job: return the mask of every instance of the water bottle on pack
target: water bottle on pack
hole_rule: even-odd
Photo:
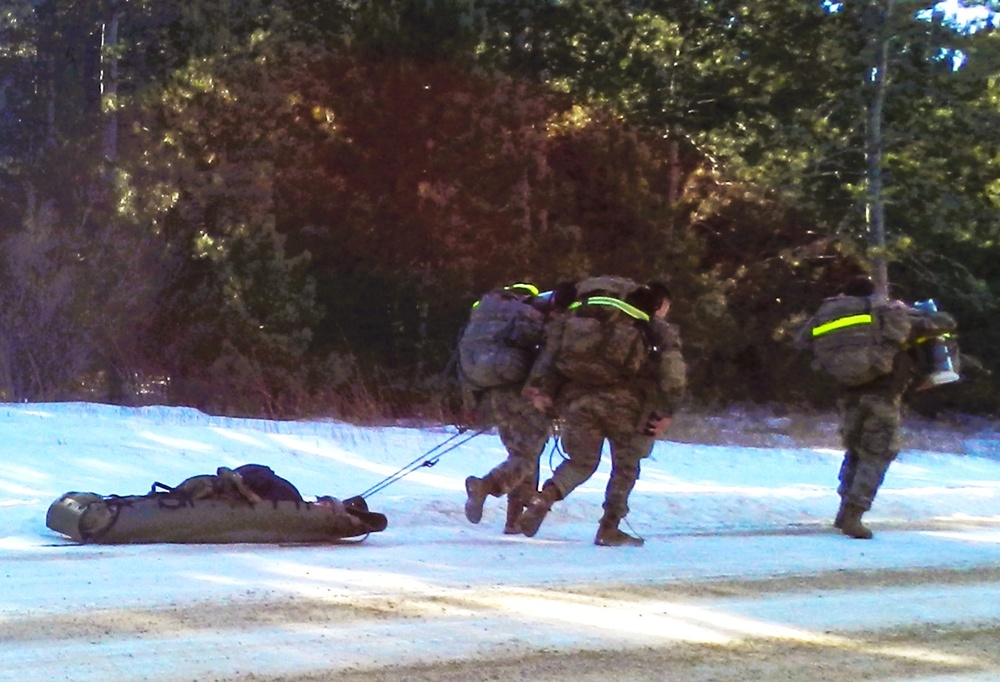
[[[928,363],[931,369],[919,388],[923,389],[955,382],[960,379],[960,375],[955,370],[955,360],[952,356],[952,350],[947,341],[949,335],[945,335],[926,339],[920,342],[923,352],[927,353]],[[937,304],[933,298],[928,300],[915,302],[914,309],[930,312],[938,312]]]

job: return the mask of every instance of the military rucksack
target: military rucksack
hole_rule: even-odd
[[[562,327],[553,362],[556,369],[569,380],[584,384],[598,386],[616,384],[636,376],[649,357],[652,346],[648,329],[649,315],[619,299],[608,296],[591,296],[571,306],[567,314],[560,322]]]
[[[908,338],[910,331],[910,320],[905,308],[884,305],[874,306],[868,297],[839,296],[825,300],[814,318],[810,332],[812,348],[817,366],[845,386],[860,386],[891,373],[896,355]]]
[[[530,294],[524,295],[513,289],[506,288],[488,293],[473,306],[469,321],[459,341],[459,364],[463,378],[479,388],[489,388],[523,382],[526,378],[543,339],[545,317],[529,303]]]

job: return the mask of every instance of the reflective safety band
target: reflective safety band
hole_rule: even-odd
[[[533,296],[537,296],[541,291],[534,285],[530,283],[519,282],[504,287],[504,291],[524,291]]]
[[[504,286],[502,290],[505,292],[520,293],[524,293],[531,296],[539,296],[540,291],[536,286],[530,283],[519,282],[510,285]],[[481,300],[477,300],[472,306],[473,310],[481,304]]]
[[[834,331],[849,327],[866,324],[871,324],[872,320],[871,314],[858,314],[833,320],[813,328],[811,333],[813,337],[819,337]]]
[[[948,339],[952,338],[952,334],[947,332],[936,335],[928,336],[923,336],[916,339],[913,343],[916,344],[920,344],[924,343],[938,339]]]
[[[601,305],[615,308],[635,319],[648,322],[650,318],[648,314],[623,301],[612,297],[600,296],[586,298],[582,301],[576,302],[570,305],[568,309],[572,310],[583,305]]]

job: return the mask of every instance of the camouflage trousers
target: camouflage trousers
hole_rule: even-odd
[[[588,392],[571,399],[559,409],[561,421],[560,438],[567,457],[556,469],[551,480],[563,499],[594,474],[599,465],[604,439],[609,441],[612,465],[603,505],[605,520],[616,523],[629,514],[628,498],[640,475],[640,462],[650,454],[655,438],[638,433],[638,424],[643,416],[643,405],[634,391],[619,388]]]
[[[860,507],[865,510],[870,509],[890,465],[899,453],[902,400],[900,395],[849,391],[838,402],[841,418],[841,432],[843,445],[846,451],[839,473],[838,492],[844,503]]]
[[[539,459],[552,432],[551,420],[520,395],[520,387],[514,388],[501,387],[489,390],[484,397],[491,420],[496,424],[501,441],[508,453],[507,459],[491,470],[485,478],[490,484],[490,494],[497,496],[509,494],[511,504],[525,504],[538,487]]]

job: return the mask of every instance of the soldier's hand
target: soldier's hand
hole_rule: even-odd
[[[664,433],[666,429],[672,421],[672,416],[668,415],[660,415],[653,413],[646,423],[646,427],[643,432],[646,435],[658,437]]]
[[[536,409],[546,414],[550,414],[553,409],[553,399],[538,388],[533,386],[526,386],[522,391],[522,396],[529,400]]]

